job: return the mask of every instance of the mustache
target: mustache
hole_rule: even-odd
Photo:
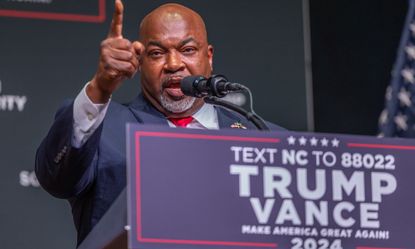
[[[175,75],[170,75],[162,79],[162,88],[166,88],[171,86],[173,84],[180,84],[181,78],[182,80],[185,76],[186,75],[177,74]]]

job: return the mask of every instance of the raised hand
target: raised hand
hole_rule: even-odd
[[[139,59],[140,55],[144,49],[144,47],[140,42],[136,41],[132,43],[128,40],[123,38],[122,32],[123,24],[123,12],[124,8],[121,0],[115,0],[115,8],[109,32],[107,38],[101,42],[99,63],[98,68],[94,77],[91,81],[87,89],[87,94],[94,103],[103,103],[107,102],[111,95],[121,84],[123,80],[133,77],[139,68]]]

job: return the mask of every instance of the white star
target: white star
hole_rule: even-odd
[[[338,147],[339,145],[339,140],[336,138],[335,138],[331,140],[331,143],[333,147]]]
[[[297,140],[292,136],[288,137],[287,140],[289,145],[294,145],[295,144],[295,140]]]
[[[318,142],[318,140],[314,137],[313,136],[310,140],[310,141],[311,146],[317,146]]]
[[[304,145],[302,146],[306,145],[307,139],[306,138],[302,136],[302,137],[299,138],[299,141],[300,145]]]
[[[410,93],[403,88],[401,88],[399,93],[398,94],[398,99],[399,99],[401,104],[409,107],[410,105],[411,107],[412,103]]]
[[[411,45],[410,45],[406,47],[405,46],[405,50],[409,58],[414,59],[415,59],[415,46]]]
[[[399,129],[400,128],[402,130],[406,131],[408,129],[407,122],[407,117],[405,115],[399,114],[394,118],[394,120],[395,122]]]
[[[406,80],[405,81],[412,83],[415,83],[414,72],[414,70],[407,68],[406,68],[402,70],[401,73],[402,77]]]
[[[325,138],[324,137],[321,141],[321,145],[324,147],[328,146],[328,140]]]
[[[379,118],[379,122],[381,125],[386,124],[386,123],[388,120],[388,111],[385,109],[384,109],[381,114]]]

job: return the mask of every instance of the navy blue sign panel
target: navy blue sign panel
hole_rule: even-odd
[[[348,249],[415,248],[415,216],[413,212],[415,205],[414,181],[415,169],[412,165],[415,160],[415,141],[399,139],[382,139],[370,137],[288,132],[266,132],[231,130],[212,131],[185,129],[171,129],[134,125],[129,125],[127,135],[128,144],[129,202],[130,247],[143,249],[164,248],[237,248]]]

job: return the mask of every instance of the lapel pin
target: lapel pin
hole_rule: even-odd
[[[230,127],[232,128],[243,129],[247,129],[243,124],[239,122],[237,122],[233,123]]]

